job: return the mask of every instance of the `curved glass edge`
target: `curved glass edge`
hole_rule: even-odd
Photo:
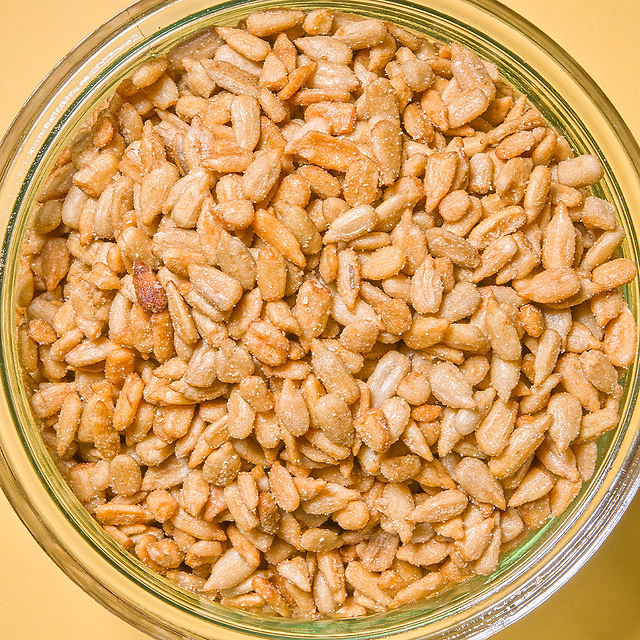
[[[176,4],[172,2],[164,2],[159,5],[148,0],[142,3],[139,3],[123,13],[128,15],[121,14],[108,23],[107,22],[107,26],[112,25],[118,18],[122,17],[124,21],[120,25],[124,32],[126,28],[122,25],[129,24],[128,19],[130,17],[130,22],[132,25],[134,20],[138,20],[140,16],[136,10],[138,9],[147,16],[156,12],[163,8],[170,7]],[[382,3],[368,3],[364,2],[362,3],[339,3],[339,8],[350,10],[355,10],[357,11],[359,7],[361,13],[366,13],[367,11],[374,12],[380,11],[382,7]],[[236,3],[231,3],[223,6],[234,7],[239,11],[243,11],[246,13],[259,5],[261,9],[270,6],[280,6],[284,3],[278,2],[261,3],[253,2],[255,3],[240,5]],[[517,617],[523,614],[524,607],[519,607],[512,615],[507,607],[507,612],[505,615],[505,611],[502,611],[498,614],[502,617],[498,622],[494,621],[494,625],[498,623],[501,627],[505,621],[511,622]],[[511,12],[507,8],[497,6],[495,3],[485,2],[481,3],[477,2],[473,4],[478,7],[482,8],[483,11],[492,10],[495,14],[499,13],[498,9],[502,9],[503,16],[506,15],[510,16]],[[594,538],[590,548],[595,548],[602,538],[612,527],[615,522],[611,524],[613,520],[609,519],[605,527],[603,527],[602,531],[598,532],[598,539]],[[368,637],[374,637],[382,635],[388,635],[389,633],[393,633],[397,631],[388,627],[384,631],[376,630],[378,631],[373,630],[371,633],[367,633],[364,628],[362,630],[366,635]],[[280,622],[278,622],[278,635],[281,637],[310,637],[306,634],[302,635],[292,635],[288,633],[283,633],[284,631]],[[617,520],[615,508],[623,506],[622,503],[618,504],[613,496],[609,502],[611,503],[610,505],[614,510],[612,514],[611,514],[614,520]],[[629,485],[627,486],[628,492],[624,495],[627,502],[631,499],[632,495],[632,490],[634,490],[637,483],[637,474],[635,475],[636,481],[633,486]],[[310,634],[314,631],[317,633],[320,627],[324,633],[325,624],[319,625],[314,623],[314,625],[308,625],[309,628],[308,633]],[[461,627],[457,630],[461,633],[467,634],[467,632],[473,633],[473,625],[464,625],[465,628]],[[26,483],[23,478],[19,479],[19,480],[13,476],[10,482],[14,483],[15,487],[19,487],[22,482],[23,487]],[[93,43],[98,42],[98,33],[104,32],[105,26],[101,30],[88,39]],[[3,280],[4,283],[9,283],[14,280],[10,277],[9,269],[7,264],[8,269]],[[627,149],[632,156],[638,157],[637,146],[633,150],[633,144],[630,149],[628,146]],[[438,2],[430,4],[437,4],[440,8],[444,8],[444,5],[452,5],[457,4],[454,2]],[[609,122],[614,122],[621,121],[618,115],[616,121],[616,114],[613,114],[613,118],[610,113],[608,114]],[[441,635],[437,637],[462,637],[453,629],[450,631],[456,635],[449,634],[448,636]],[[299,6],[304,6],[308,7],[313,6],[318,6],[313,3],[308,2],[306,3],[295,3]],[[11,343],[11,336],[3,336],[3,342],[4,340],[6,345]],[[401,7],[415,7],[415,5],[411,5],[408,3],[396,3],[397,5],[401,5]],[[544,597],[551,594],[549,591],[544,591],[544,589],[538,597]],[[20,498],[25,498],[25,492],[22,492],[22,496],[18,490],[14,495]],[[373,616],[369,619],[372,623],[376,624],[376,619],[381,618],[378,616]],[[137,26],[133,28],[136,29],[144,36],[144,32],[140,26]],[[7,147],[5,143],[7,143],[7,139],[0,149],[1,154]],[[8,472],[8,464],[6,459],[3,459],[3,466],[5,466]],[[220,5],[210,8],[209,11],[212,11],[220,9]],[[12,310],[12,305],[7,306],[2,305],[5,310]],[[557,588],[559,585],[557,580],[554,580],[553,589]],[[82,48],[82,44],[74,53],[79,52],[78,55],[81,53],[87,53],[82,51],[78,51]],[[619,443],[617,448],[626,449],[627,447]],[[394,14],[393,17],[396,21],[401,22],[398,16]],[[3,301],[5,301],[5,295],[6,291],[3,285]],[[48,153],[49,153],[49,157],[56,154],[50,149]],[[104,594],[97,598],[102,602],[105,596]],[[54,540],[56,540],[55,536],[52,531],[48,530],[48,534],[53,535]],[[535,602],[535,604],[540,603],[532,598],[531,597],[530,602]],[[481,632],[481,635],[475,637],[484,637],[486,632]],[[411,637],[418,637],[418,636],[411,632]],[[627,468],[627,471],[634,471],[637,469],[635,467],[632,470]],[[265,635],[265,637],[272,637],[268,632]],[[532,27],[531,31],[536,32],[537,30]],[[571,569],[576,566],[575,563],[571,565]],[[342,632],[338,635],[351,635],[349,634],[345,634]],[[159,631],[155,628],[154,633],[159,633]],[[637,379],[637,375],[633,375],[633,379]],[[105,590],[105,594],[109,594],[109,590]],[[113,603],[109,606],[113,611]],[[8,344],[5,340],[5,337],[9,339]],[[565,571],[562,575],[563,577],[567,575]],[[205,26],[199,23],[198,27]],[[19,230],[16,226],[13,231]],[[605,477],[602,477],[602,482],[604,482]],[[322,3],[325,4],[330,5],[333,3]],[[418,628],[418,633],[421,634],[421,632]],[[395,11],[399,10],[395,6]],[[136,42],[140,38],[135,38]],[[339,626],[344,626],[341,622]],[[5,171],[7,166],[5,162]],[[360,637],[366,637],[361,634]],[[511,618],[507,617],[511,614]],[[255,616],[253,621],[255,624]],[[32,118],[31,122],[35,121]],[[630,135],[629,133],[629,138],[632,139]],[[385,616],[384,615],[385,619],[389,616]],[[83,522],[82,525],[87,524]],[[610,471],[614,471],[611,468]],[[415,629],[411,631],[417,631]],[[217,637],[221,637],[218,634]],[[128,619],[129,615],[126,616]],[[518,595],[516,593],[516,598]],[[21,508],[23,505],[20,505]],[[583,559],[586,561],[586,558]],[[588,86],[588,82],[586,86]],[[17,234],[15,237],[17,238]],[[3,476],[5,475],[3,472]],[[566,579],[568,579],[568,575]],[[496,628],[495,626],[492,628]],[[635,249],[636,247],[632,248]],[[627,132],[628,135],[628,129]]]

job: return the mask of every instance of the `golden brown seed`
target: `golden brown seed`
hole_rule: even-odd
[[[351,163],[359,158],[360,154],[356,146],[350,141],[337,138],[320,132],[310,131],[297,141],[295,145],[295,153],[313,164],[325,169],[345,173]]]
[[[209,482],[218,486],[227,486],[233,482],[240,470],[241,461],[240,458],[234,450],[232,444],[227,442],[207,457],[202,469],[204,478]]]
[[[283,384],[281,391],[276,395],[275,410],[281,425],[293,435],[298,436],[304,435],[309,427],[310,421],[308,409],[303,396],[295,386],[291,380],[286,379]]]
[[[310,339],[320,336],[324,330],[328,320],[331,307],[331,294],[328,288],[322,284],[319,280],[313,279],[308,279],[300,286],[296,299],[296,303],[293,312],[299,324],[305,338]]]
[[[560,302],[569,298],[580,290],[580,280],[576,272],[572,269],[568,267],[560,267],[550,270],[541,272],[526,282],[514,283],[514,287],[519,295],[537,303],[547,303]]]
[[[441,342],[450,324],[448,320],[444,319],[426,316],[417,316],[408,330],[403,335],[403,339],[409,348],[418,349],[425,349]]]
[[[449,191],[453,183],[458,163],[456,154],[452,153],[444,153],[440,154],[436,153],[429,156],[425,172],[425,177],[424,186],[426,198],[425,209],[428,212],[433,211],[443,198]]]
[[[350,447],[353,441],[353,421],[351,413],[344,399],[336,393],[330,393],[321,397],[317,402],[313,408],[313,418],[314,422],[332,442]]]
[[[54,238],[47,241],[42,249],[42,263],[47,290],[52,291],[66,275],[69,268],[70,258],[66,242],[61,238]]]
[[[264,363],[273,366],[277,366],[285,363],[289,350],[289,342],[282,332],[275,328],[270,322],[262,321],[252,321],[249,326],[242,339],[249,352]]]
[[[630,365],[636,353],[637,347],[637,327],[633,316],[626,305],[620,315],[608,324],[605,332],[604,341],[604,352],[608,357],[613,365],[619,367],[626,367]]]
[[[378,185],[379,173],[378,168],[374,162],[367,158],[363,157],[354,161],[347,169],[344,181],[342,185],[345,199],[349,205],[354,206],[362,204],[371,204],[375,201],[378,191]]]
[[[369,256],[362,268],[362,277],[371,280],[384,280],[395,275],[401,271],[404,266],[406,261],[406,257],[402,249],[396,246],[390,246],[379,249]]]
[[[567,186],[580,188],[594,184],[601,179],[604,174],[604,170],[598,158],[593,155],[582,155],[577,157],[565,160],[558,164],[558,181]]]
[[[357,400],[360,395],[360,390],[354,378],[340,358],[337,354],[327,348],[320,340],[314,339],[311,345],[312,355],[311,362],[314,372],[329,391],[337,393],[340,396],[350,405]]]
[[[284,297],[286,285],[286,267],[284,259],[278,250],[268,246],[259,250],[256,262],[257,264],[257,283],[262,297],[264,301],[278,300]]]
[[[410,514],[409,519],[414,522],[444,522],[458,515],[463,512],[467,505],[468,499],[465,493],[455,489],[449,489],[440,492],[432,497],[428,498]]]
[[[294,235],[273,215],[262,209],[258,209],[255,213],[255,217],[252,226],[255,231],[267,244],[271,244],[281,252],[283,256],[301,268],[306,265],[306,260],[298,242]]]
[[[286,511],[291,512],[296,510],[300,503],[300,497],[290,474],[285,467],[276,462],[271,468],[269,475],[269,479],[272,493],[275,500],[279,507]]]
[[[271,36],[288,30],[299,24],[305,19],[305,15],[303,11],[295,10],[279,10],[274,10],[260,11],[252,12],[247,18],[247,28],[250,33],[261,38]]]
[[[370,409],[365,413],[354,421],[355,431],[365,444],[375,451],[381,453],[387,450],[391,444],[391,440],[385,416],[379,409]]]
[[[576,232],[568,214],[568,211],[564,203],[560,203],[557,207],[554,215],[549,223],[546,227],[544,233],[542,251],[542,261],[545,269],[553,269],[572,266],[575,258],[575,242]]]
[[[637,271],[635,264],[631,260],[624,258],[617,258],[595,268],[592,273],[592,280],[606,289],[612,289],[622,286],[634,279]]]

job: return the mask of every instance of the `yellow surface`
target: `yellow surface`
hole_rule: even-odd
[[[142,640],[147,637],[110,614],[66,578],[36,544],[0,493],[0,635],[3,640],[76,640],[83,637],[92,640]],[[499,640],[640,640],[640,497],[633,504],[611,536],[586,566],[563,588],[529,616],[495,636]],[[578,60],[603,88],[635,134],[640,140],[640,75],[640,40],[637,29],[640,18],[640,3],[634,0],[505,0],[507,4],[544,30]],[[4,132],[24,102],[50,69],[78,42],[103,22],[130,3],[126,0],[25,0],[21,2],[0,0],[0,97],[0,132]]]

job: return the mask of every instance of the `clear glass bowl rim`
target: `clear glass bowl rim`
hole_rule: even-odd
[[[140,629],[158,638],[214,638],[222,640],[251,637],[307,639],[320,633],[328,637],[367,638],[485,638],[523,616],[563,585],[590,557],[614,527],[640,485],[640,436],[628,427],[640,423],[640,409],[634,408],[639,382],[637,359],[630,369],[623,423],[608,440],[605,461],[577,507],[545,531],[550,536],[522,550],[526,560],[520,568],[512,566],[504,579],[479,585],[475,595],[450,608],[446,618],[437,619],[427,604],[422,614],[420,608],[356,620],[313,622],[273,621],[201,602],[176,589],[128,558],[76,503],[65,483],[52,485],[47,474],[57,474],[34,438],[34,423],[25,418],[25,400],[18,371],[12,322],[3,322],[0,331],[5,362],[1,370],[5,394],[0,400],[0,417],[5,425],[14,424],[16,429],[0,428],[0,482],[11,504],[39,544],[69,577],[109,610]],[[106,86],[94,90],[89,71],[98,72],[96,87],[114,66],[133,55],[147,55],[163,33],[157,30],[159,15],[170,25],[183,17],[183,6],[203,5],[197,0],[141,0],[118,14],[83,41],[59,63],[29,99],[0,144],[0,208],[5,235],[0,280],[3,316],[12,317],[16,245],[26,214],[13,207],[31,187],[27,183],[45,174],[43,157],[53,159],[60,149],[56,137],[64,115],[73,112],[76,124],[87,112],[87,104],[95,105],[97,92],[108,93]],[[491,37],[477,34],[478,24],[486,24],[537,49],[564,79],[572,78],[571,92],[590,98],[590,104],[568,100],[579,112],[569,117],[586,118],[582,111],[595,106],[602,115],[596,137],[607,161],[617,160],[615,173],[607,166],[612,195],[621,199],[629,240],[623,252],[639,263],[637,241],[633,229],[638,221],[625,202],[640,203],[640,150],[621,117],[595,83],[563,49],[521,16],[494,0],[423,0],[422,6],[401,0],[326,2],[254,1],[221,3],[201,9],[202,16],[224,16],[228,12],[283,6],[307,8],[322,6],[363,13],[387,10],[399,12],[394,19],[401,21],[402,13],[431,11],[431,16],[473,16],[476,33],[485,47],[502,47]],[[627,291],[633,308],[637,308],[638,286],[636,282]],[[610,144],[615,153],[603,149]]]

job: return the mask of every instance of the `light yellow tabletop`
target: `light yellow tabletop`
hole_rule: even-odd
[[[70,581],[41,550],[18,519],[0,491],[0,639],[5,640],[143,640],[146,636],[110,614]],[[500,640],[640,640],[640,498],[637,498],[605,544],[575,577],[534,612],[493,637]],[[608,95],[640,141],[640,39],[637,26],[640,22],[640,3],[636,0],[504,0],[505,4],[521,13],[553,38],[581,63]],[[77,43],[106,20],[129,4],[129,0],[0,0],[0,134],[4,133],[24,102],[52,67]]]

